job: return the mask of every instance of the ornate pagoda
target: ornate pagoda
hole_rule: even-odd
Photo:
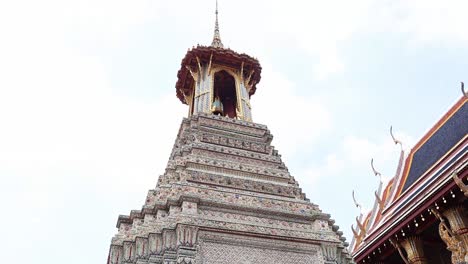
[[[188,117],[183,119],[164,174],[160,176],[154,189],[149,190],[142,209],[133,211],[128,215],[120,215],[117,222],[118,233],[112,238],[108,260],[108,264],[149,263],[259,263],[288,263],[295,264],[318,263],[335,263],[346,264],[352,262],[347,250],[348,245],[332,219],[317,206],[309,201],[271,143],[273,137],[266,126],[252,122],[250,97],[254,94],[261,75],[261,67],[257,59],[223,47],[219,32],[217,8],[213,42],[210,46],[197,46],[188,51],[181,64],[176,85],[177,97],[189,107]]]
[[[387,179],[372,167],[376,176],[380,177],[380,183],[375,194],[375,202],[370,212],[361,212],[360,216],[356,218],[356,224],[351,227],[354,235],[350,246],[350,250],[355,261],[360,264],[370,263],[409,264],[445,264],[449,263],[464,264],[468,263],[468,187],[467,183],[468,169],[468,96],[464,91],[462,82],[463,96],[451,108],[407,154],[402,147],[398,166],[394,177]],[[402,146],[402,142],[396,139],[391,132],[395,144]],[[356,206],[360,206],[355,200]]]

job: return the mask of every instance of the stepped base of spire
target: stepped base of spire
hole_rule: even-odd
[[[137,263],[202,263],[206,264],[239,263],[329,263],[329,261],[339,261],[333,263],[350,263],[351,260],[345,248],[347,244],[333,221],[314,204],[308,201],[295,180],[289,173],[277,152],[270,144],[272,137],[268,129],[263,125],[234,119],[204,114],[200,114],[183,120],[164,175],[160,176],[156,189],[149,191],[142,210],[133,212],[128,216],[119,217],[118,226],[119,232],[112,240],[109,258],[110,264]]]

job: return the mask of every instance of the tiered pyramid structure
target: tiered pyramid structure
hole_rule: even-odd
[[[346,249],[347,243],[332,219],[307,199],[296,180],[290,174],[281,157],[271,144],[273,137],[266,126],[252,122],[250,100],[260,79],[261,68],[257,60],[223,47],[219,34],[218,22],[216,18],[215,46],[198,46],[188,51],[178,75],[177,94],[181,101],[189,105],[189,115],[182,122],[164,174],[159,177],[156,187],[149,191],[142,209],[133,211],[127,216],[119,216],[117,224],[118,232],[112,239],[108,260],[109,264],[139,263],[204,263],[208,264],[241,263],[273,263],[278,264],[335,263],[344,264],[352,262]]]

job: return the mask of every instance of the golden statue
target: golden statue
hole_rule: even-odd
[[[441,238],[445,243],[447,245],[447,249],[452,253],[452,263],[461,263],[466,260],[465,257],[466,253],[466,249],[464,246],[462,241],[461,241],[455,236],[450,232],[446,225],[445,225],[441,222],[439,225],[439,233]]]

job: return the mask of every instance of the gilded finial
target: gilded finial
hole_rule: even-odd
[[[218,3],[216,0],[216,9],[215,14],[216,16],[214,34],[213,39],[211,45],[212,47],[219,48],[223,48],[223,45],[221,41],[219,29],[218,18]]]

